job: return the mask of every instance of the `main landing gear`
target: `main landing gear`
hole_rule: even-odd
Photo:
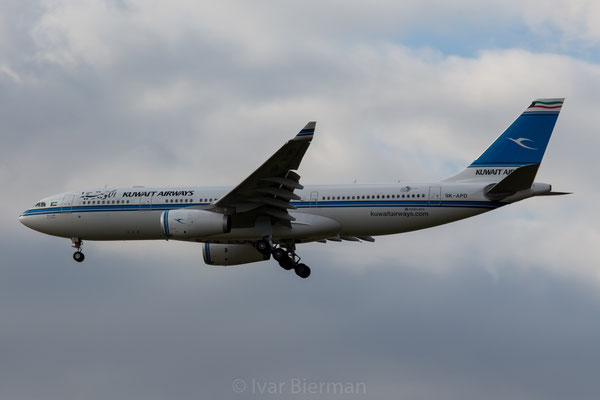
[[[270,253],[283,269],[288,270],[294,269],[296,275],[302,278],[308,278],[311,273],[311,269],[306,264],[300,263],[300,257],[295,252],[295,245],[293,244],[285,248],[281,247],[273,247],[269,241],[265,240],[257,241],[256,247],[258,251],[264,254],[268,254]]]
[[[77,262],[83,262],[85,258],[85,257],[81,250],[82,250],[83,242],[81,239],[77,238],[71,238],[72,242],[72,247],[77,249],[77,250],[73,255],[73,259]]]

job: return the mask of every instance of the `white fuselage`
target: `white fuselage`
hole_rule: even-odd
[[[426,228],[470,217],[534,195],[550,191],[550,185],[536,184],[530,189],[499,202],[488,200],[484,195],[484,188],[490,182],[462,183],[439,182],[435,183],[402,183],[391,185],[330,185],[308,186],[296,192],[302,199],[290,202],[297,209],[289,210],[289,214],[295,218],[290,227],[274,224],[272,233],[274,240],[294,240],[299,243],[335,237],[361,237],[393,234]],[[23,212],[19,218],[22,223],[31,228],[50,235],[87,240],[132,240],[167,239],[161,229],[160,216],[165,211],[191,207],[206,208],[229,191],[229,187],[183,187],[167,188],[145,187],[90,190],[64,193],[43,199],[34,207]],[[262,239],[262,234],[256,227],[240,224],[234,219],[231,231],[225,234],[196,237],[190,240],[201,242],[239,242]]]

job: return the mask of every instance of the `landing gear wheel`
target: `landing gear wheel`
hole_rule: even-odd
[[[276,248],[273,252],[272,254],[274,259],[275,260],[279,262],[285,258],[289,258],[286,251],[281,248]]]
[[[290,258],[286,255],[285,254],[283,259],[279,260],[279,264],[281,267],[282,268],[286,270],[291,270],[294,266],[294,264],[291,258]]]
[[[311,272],[310,268],[306,265],[302,263],[299,264],[297,264],[294,268],[296,274],[300,277],[304,279],[309,277],[311,273]]]
[[[259,252],[266,255],[266,254],[270,254],[271,250],[271,246],[269,242],[265,240],[261,240],[256,243],[256,247]]]
[[[73,254],[73,259],[77,262],[83,262],[85,258],[84,254],[82,252],[78,251]]]

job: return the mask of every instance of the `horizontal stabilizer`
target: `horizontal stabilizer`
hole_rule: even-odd
[[[541,194],[536,195],[538,196],[552,196],[567,195],[574,194],[571,192],[558,192],[553,191],[545,193]]]
[[[515,193],[519,191],[529,189],[533,183],[540,164],[532,164],[517,168],[505,178],[487,189],[485,193],[486,197],[497,200]]]

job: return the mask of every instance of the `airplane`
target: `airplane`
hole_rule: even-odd
[[[72,191],[43,198],[19,216],[19,221],[29,228],[47,234],[71,239],[75,261],[83,262],[82,244],[84,240],[108,241],[113,240],[176,240],[202,243],[203,258],[206,264],[220,266],[239,265],[273,259],[285,270],[293,269],[300,278],[307,278],[312,271],[296,254],[296,246],[307,242],[374,241],[375,236],[395,234],[429,228],[481,214],[531,197],[568,194],[563,192],[554,192],[551,185],[534,181],[565,98],[535,99],[483,154],[457,175],[438,182],[402,182],[391,184],[301,185],[298,171],[303,157],[313,139],[316,122],[310,122],[257,169],[235,187],[146,187],[140,186]]]

